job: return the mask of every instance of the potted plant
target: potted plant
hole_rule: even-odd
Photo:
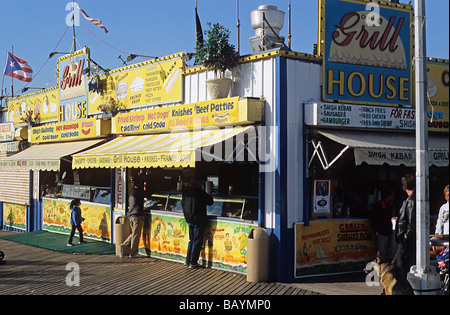
[[[110,98],[108,101],[101,104],[98,107],[99,110],[102,111],[103,118],[109,118],[116,115],[119,110],[120,104],[120,103],[116,101],[114,97],[110,97]]]
[[[214,71],[214,79],[206,80],[208,90],[212,98],[214,99],[227,97],[231,84],[231,79],[225,78],[224,75],[226,70],[232,70],[237,64],[239,56],[235,49],[235,46],[229,43],[230,34],[230,30],[224,27],[219,22],[212,25],[209,21],[207,24],[209,28],[203,33],[208,37],[205,41],[197,43],[197,48],[196,57],[197,61],[208,69]],[[224,88],[221,84],[225,84]]]
[[[20,113],[20,121],[28,125],[29,126],[31,126],[38,123],[40,119],[40,114],[38,110],[35,111],[35,112],[29,107]]]

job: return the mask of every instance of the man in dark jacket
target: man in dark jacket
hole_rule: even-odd
[[[416,209],[415,186],[415,176],[411,174],[407,174],[402,179],[402,187],[408,196],[406,200],[403,203],[399,211],[395,232],[395,237],[398,248],[395,256],[392,262],[394,264],[401,268],[405,275],[409,271],[411,266],[415,264],[416,252]]]
[[[128,202],[128,215],[130,220],[131,232],[129,236],[120,246],[120,256],[122,257],[128,255],[132,258],[138,257],[138,248],[141,236],[143,226],[144,222],[144,211],[143,207],[144,201],[143,180],[138,176],[132,179],[132,183],[134,186],[130,194]]]
[[[201,183],[201,179],[197,177],[191,184],[183,189],[183,193],[181,203],[184,215],[189,227],[189,240],[185,264],[189,266],[189,268],[198,268],[198,260],[203,243],[203,239],[207,221],[207,211],[206,206],[213,204],[213,198],[209,195],[200,187]]]
[[[371,219],[374,229],[377,234],[379,252],[382,258],[387,258],[387,247],[389,246],[392,252],[392,256],[396,254],[397,249],[397,245],[395,241],[393,228],[392,227],[392,220],[397,218],[397,213],[398,209],[395,200],[395,193],[390,187],[386,187],[381,190],[381,200],[375,202],[372,206],[372,212]]]

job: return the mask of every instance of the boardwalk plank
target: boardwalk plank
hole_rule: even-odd
[[[277,283],[252,283],[246,281],[246,275],[219,270],[209,269],[190,269],[180,263],[163,260],[155,258],[122,259],[114,255],[72,255],[24,245],[0,239],[0,249],[6,253],[6,264],[0,265],[0,294],[23,294],[27,295],[36,294],[52,295],[69,294],[89,295],[94,294],[129,294],[164,295],[168,294],[181,295],[246,295],[255,294],[259,295],[278,294],[311,294],[312,292],[291,287]],[[66,286],[66,278],[70,271],[66,270],[66,265],[71,262],[76,262],[80,268],[80,286]],[[0,231],[0,236],[11,232]]]

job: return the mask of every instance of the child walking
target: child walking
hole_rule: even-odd
[[[82,244],[86,244],[87,242],[83,240],[83,231],[81,225],[82,221],[86,220],[81,216],[81,207],[80,209],[81,202],[79,199],[75,199],[70,202],[71,216],[70,223],[72,227],[70,235],[68,241],[67,246],[73,246],[72,242],[74,234],[75,234],[75,230],[78,230],[79,234],[79,243]]]

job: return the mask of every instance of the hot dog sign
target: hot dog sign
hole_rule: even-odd
[[[239,114],[239,97],[234,97],[230,98],[201,102],[170,107],[166,107],[140,111],[138,112],[120,113],[113,119],[115,120],[113,132],[121,134],[145,132],[146,133],[167,131],[178,128],[185,128],[189,129],[198,128],[206,126],[215,126],[234,125],[240,123]]]

